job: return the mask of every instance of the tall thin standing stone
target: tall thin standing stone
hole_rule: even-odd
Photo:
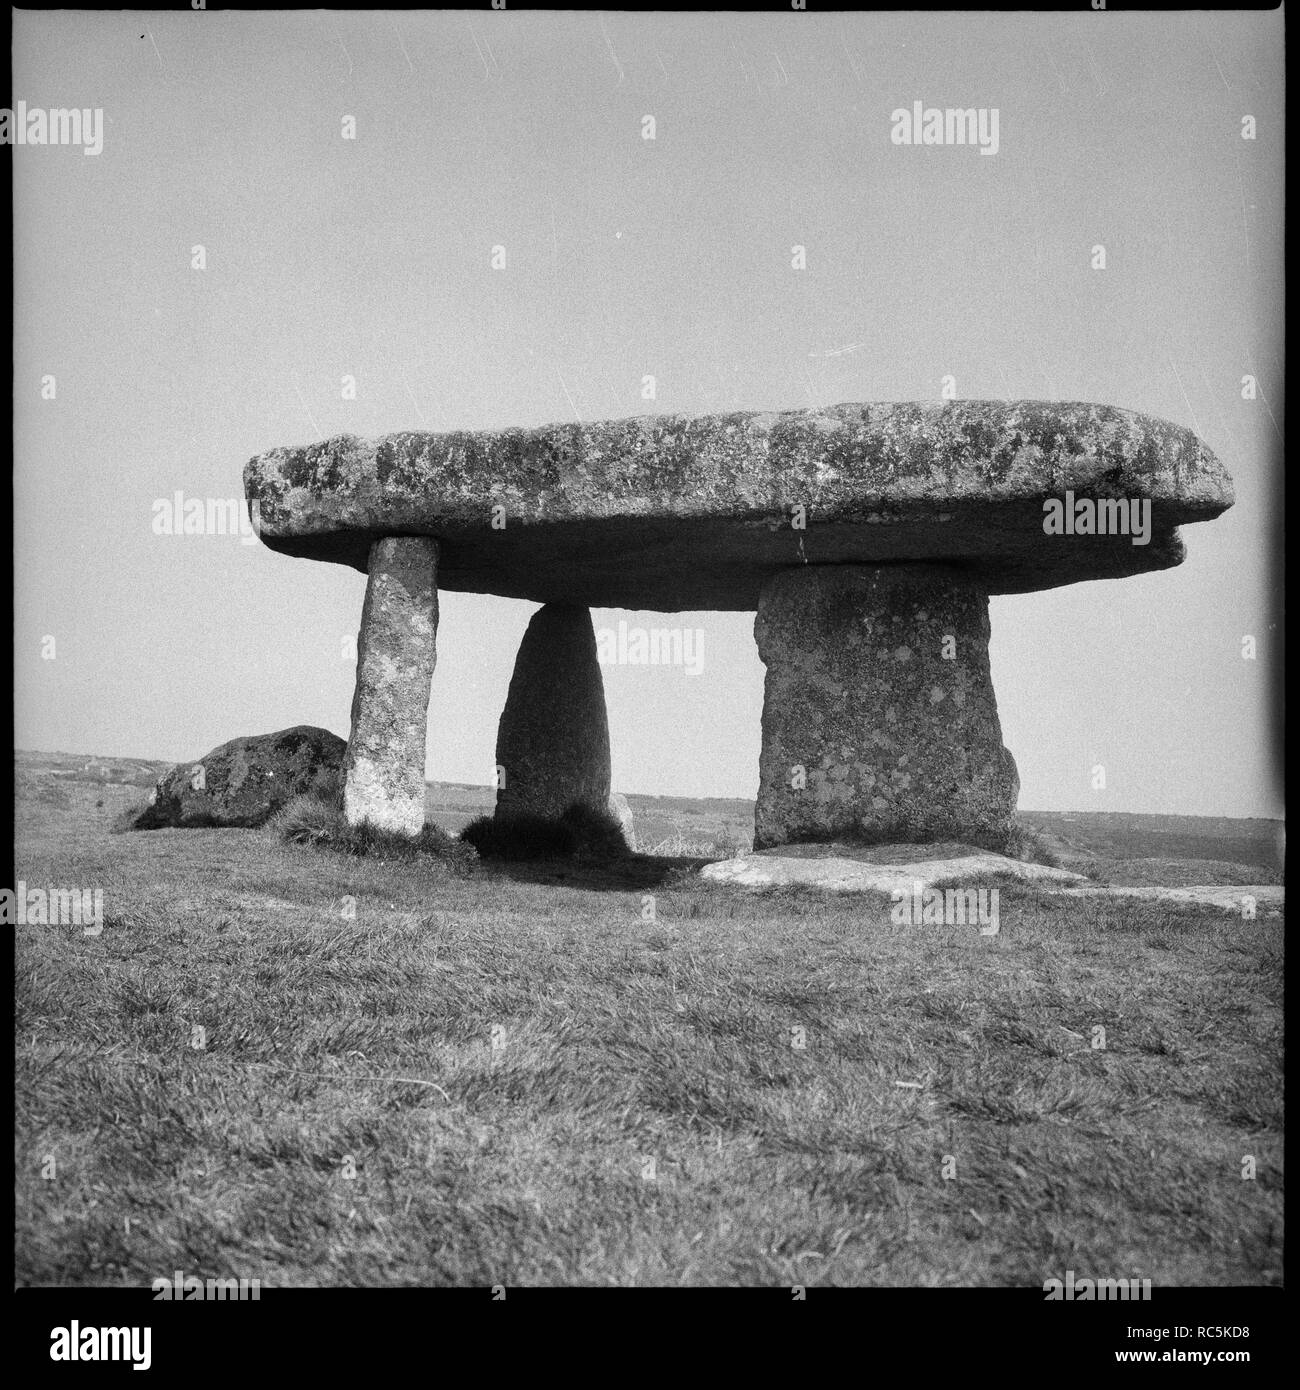
[[[429,696],[436,662],[438,541],[430,537],[404,536],[378,539],[370,547],[368,580],[358,644],[357,676],[351,716],[351,732],[344,761],[345,782],[344,811],[349,825],[369,822],[383,829],[417,836],[424,825],[425,786],[424,775]]]

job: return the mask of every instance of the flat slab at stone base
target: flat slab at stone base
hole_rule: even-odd
[[[1083,875],[1038,864],[1018,861],[991,852],[947,858],[884,863],[833,856],[801,857],[770,854],[753,855],[709,864],[700,871],[701,877],[714,882],[755,889],[790,886],[803,886],[834,893],[911,893],[918,883],[924,888],[946,884],[952,886],[972,884],[978,879],[996,874],[1057,886],[1086,883]]]
[[[752,890],[794,886],[829,893],[913,894],[919,889],[974,886],[991,876],[1013,877],[1071,899],[1164,902],[1212,907],[1239,918],[1252,909],[1257,918],[1277,917],[1284,911],[1285,889],[1282,885],[1114,886],[1090,884],[1082,874],[991,853],[957,854],[941,858],[897,858],[892,862],[872,862],[869,858],[821,854],[821,846],[792,846],[793,854],[764,853],[711,863],[700,870],[700,877],[711,882]]]
[[[344,810],[348,824],[370,823],[382,829],[416,836],[424,825],[425,784],[424,775],[429,696],[436,661],[438,541],[426,537],[390,537],[376,541],[370,552],[369,575],[358,641],[357,677],[352,708],[351,733],[344,760]]]
[[[1009,832],[1020,784],[1013,759],[1003,746],[989,666],[988,596],[953,571],[931,566],[905,565],[889,567],[813,566],[786,571],[766,584],[760,596],[754,632],[766,672],[755,848],[840,838],[866,843],[894,841],[923,843],[949,839],[994,846]]]

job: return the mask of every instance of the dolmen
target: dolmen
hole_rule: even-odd
[[[755,848],[810,841],[990,843],[1009,829],[1020,783],[1003,739],[990,675],[988,598],[1175,567],[1186,554],[1177,528],[1216,517],[1233,504],[1232,482],[1212,452],[1187,428],[1117,407],[1078,403],[968,401],[870,404],[698,417],[663,415],[490,432],[398,433],[370,441],[350,436],[260,454],[245,466],[245,491],[262,543],[285,555],[348,565],[368,574],[345,770],[346,818],[416,835],[424,822],[424,752],[441,589],[493,594],[541,603],[523,639],[498,734],[498,815],[558,815],[575,802],[606,809],[610,790],[609,729],[590,608],[755,611],[755,635],[766,670]]]

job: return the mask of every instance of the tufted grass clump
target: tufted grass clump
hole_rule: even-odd
[[[581,803],[574,803],[557,818],[523,814],[498,819],[492,816],[479,817],[463,828],[460,835],[461,841],[473,846],[482,858],[521,861],[561,858],[604,860],[628,857],[631,853],[618,820],[607,812]]]
[[[340,797],[336,798],[326,792],[315,791],[293,798],[268,824],[269,833],[285,843],[327,849],[353,856],[382,860],[412,861],[425,857],[437,858],[460,872],[468,872],[479,857],[475,848],[434,825],[426,823],[415,837],[383,829],[367,822],[351,826],[345,819]]]
[[[1021,862],[1034,863],[1055,868],[1061,867],[1060,857],[1050,847],[1044,834],[1036,828],[1013,823],[1005,836],[1004,845],[1000,852]]]
[[[341,805],[314,793],[309,793],[292,798],[270,822],[270,827],[279,838],[289,843],[304,845],[326,844],[336,839],[344,823]]]

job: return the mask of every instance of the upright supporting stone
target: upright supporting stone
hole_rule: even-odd
[[[424,824],[424,769],[429,695],[436,659],[438,542],[431,537],[387,537],[372,543],[369,554],[369,574],[358,644],[357,676],[351,716],[351,732],[344,761],[345,780],[344,809],[349,825],[367,821],[383,829],[417,836]]]
[[[499,728],[495,754],[500,776],[495,815],[499,819],[525,814],[556,818],[576,802],[607,814],[610,792],[610,752],[604,689],[590,613],[586,607],[555,603],[545,605],[534,615],[522,639]]]
[[[754,628],[766,675],[755,848],[840,838],[871,843],[958,840],[995,845],[1009,829],[1020,785],[1013,758],[1004,747],[990,676],[988,594],[941,567],[909,564],[885,567],[827,566],[784,570],[763,587]]]

